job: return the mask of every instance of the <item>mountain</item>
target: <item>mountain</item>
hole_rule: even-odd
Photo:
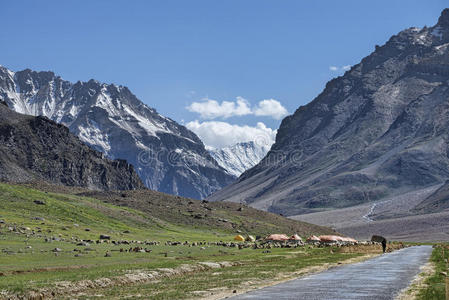
[[[134,170],[133,166],[122,160],[111,160],[104,158],[103,154],[90,148],[69,132],[68,128],[44,117],[34,117],[17,113],[8,108],[5,102],[0,102],[0,181],[23,182],[39,180],[43,180],[63,185],[84,187],[95,190],[128,190],[145,188],[137,174]]]
[[[212,195],[209,200],[223,200],[246,203],[254,207],[285,214],[290,216],[386,200],[391,201],[404,194],[420,196],[413,200],[403,198],[403,205],[418,205],[449,179],[449,9],[444,9],[435,27],[409,28],[390,38],[385,45],[375,47],[375,51],[349,70],[343,75],[328,82],[323,92],[307,105],[299,107],[294,113],[283,120],[277,133],[276,141],[267,155],[259,164],[242,174],[237,182]],[[379,218],[376,206],[370,207],[372,212],[367,212],[368,220],[372,220],[371,216]]]
[[[44,116],[66,126],[85,143],[112,159],[117,158],[124,159],[131,163],[147,187],[158,191],[200,199],[232,182],[235,178],[219,166],[206,150],[202,142],[195,134],[176,122],[159,114],[136,98],[127,87],[106,84],[93,80],[73,83],[63,80],[52,72],[37,72],[27,69],[16,73],[0,66],[0,100],[2,99],[17,112],[37,116]]]
[[[444,211],[449,211],[449,181],[447,181],[423,201],[414,207],[413,211],[417,213],[436,213]]]
[[[253,141],[238,143],[232,146],[227,147],[220,149],[213,149],[209,150],[210,154],[217,162],[220,166],[226,170],[231,174],[237,177],[241,175],[245,171],[249,169],[254,166],[261,161],[264,156],[268,153],[270,147],[267,145],[258,145]]]

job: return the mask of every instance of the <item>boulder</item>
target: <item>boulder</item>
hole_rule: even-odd
[[[111,237],[109,235],[101,234],[99,238],[101,240],[110,240]]]

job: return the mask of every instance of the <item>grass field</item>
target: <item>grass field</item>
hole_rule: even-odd
[[[435,270],[434,274],[427,278],[425,282],[426,285],[424,289],[422,289],[418,295],[418,299],[426,300],[429,299],[442,300],[446,299],[446,292],[445,277],[444,272],[449,276],[449,270],[447,267],[447,261],[449,258],[449,247],[446,243],[446,245],[439,245],[433,249],[430,261],[435,265]]]
[[[237,230],[254,228],[255,234],[276,231],[309,228],[307,234],[325,232],[330,230],[289,220],[285,221],[279,216],[266,215],[260,216],[258,212],[247,208],[243,211],[232,206],[228,209],[215,204],[210,204],[199,201],[185,200],[190,210],[194,214],[201,210],[207,211],[207,217],[200,219],[182,213],[184,206],[174,203],[166,203],[173,207],[166,213],[161,203],[143,194],[131,205],[116,204],[116,198],[134,200],[130,195],[113,194],[112,199],[103,199],[109,195],[100,193],[101,198],[77,194],[37,190],[26,186],[0,184],[0,297],[27,295],[32,291],[41,291],[55,294],[55,298],[83,298],[102,297],[107,299],[124,297],[166,299],[197,298],[228,290],[248,288],[291,275],[307,267],[339,262],[364,255],[361,253],[341,253],[335,248],[315,248],[307,246],[296,248],[257,249],[216,246],[208,243],[216,241],[231,241]],[[151,214],[149,207],[139,210],[136,205],[142,201],[153,202],[151,207],[157,207],[161,211]],[[189,241],[186,245],[166,245],[166,241]],[[101,234],[110,236],[110,241],[97,242]],[[142,252],[129,252],[125,250],[139,246]],[[126,244],[115,245],[111,241],[126,241]],[[131,280],[143,274],[146,280]],[[238,224],[243,227],[233,228],[229,223]],[[226,224],[216,218],[228,218]],[[217,262],[222,263],[220,267],[212,267]],[[152,241],[160,241],[154,246]]]

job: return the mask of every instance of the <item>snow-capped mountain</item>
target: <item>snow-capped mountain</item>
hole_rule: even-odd
[[[163,192],[195,198],[203,198],[232,182],[235,178],[227,173],[210,155],[199,138],[185,127],[161,115],[140,101],[127,87],[101,83],[94,80],[73,83],[63,80],[52,72],[37,72],[27,69],[16,73],[0,66],[0,99],[5,100],[9,107],[20,113],[45,116],[57,122],[65,125],[84,142],[95,149],[105,153],[108,157],[125,159],[133,165],[147,187]]]
[[[250,142],[244,142],[220,149],[210,149],[209,151],[212,156],[218,163],[222,167],[226,170],[231,174],[238,177],[245,171],[249,169],[257,164],[263,159],[270,149],[270,146],[265,144],[260,145],[251,140]]]

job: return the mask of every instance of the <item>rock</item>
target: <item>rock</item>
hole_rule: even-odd
[[[83,229],[88,232],[91,231],[91,230],[92,229],[88,228]]]
[[[99,238],[101,240],[110,240],[111,237],[109,235],[101,234]]]
[[[46,220],[42,217],[33,217],[33,220],[41,221],[45,221]]]
[[[38,205],[45,205],[47,204],[43,201],[39,200],[34,200],[33,202]]]

